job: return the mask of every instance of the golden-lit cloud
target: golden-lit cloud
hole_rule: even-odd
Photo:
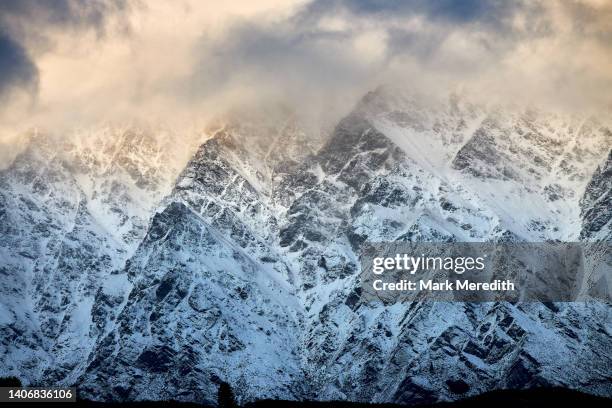
[[[350,109],[358,96],[384,82],[417,89],[421,92],[446,93],[460,87],[485,100],[562,107],[566,109],[610,109],[612,90],[612,2],[602,0],[434,1],[417,0],[380,2],[372,0],[340,0],[192,1],[64,0],[52,2],[6,0],[0,8],[0,96],[4,101],[0,131],[37,125],[57,128],[104,121],[140,120],[185,123],[200,122],[238,104],[264,104],[268,101],[283,102],[299,110],[314,112],[339,112]]]

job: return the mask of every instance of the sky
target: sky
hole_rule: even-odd
[[[271,0],[235,0],[222,2],[206,0],[1,0],[0,5],[0,136],[33,126],[61,129],[107,121],[162,121],[182,123],[204,121],[236,106],[258,106],[276,102],[313,115],[348,112],[361,95],[383,83],[441,96],[461,89],[487,102],[500,102],[579,111],[609,110],[612,105],[612,0]]]

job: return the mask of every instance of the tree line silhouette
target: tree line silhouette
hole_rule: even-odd
[[[528,390],[503,390],[495,391],[457,401],[420,405],[379,404],[341,401],[296,401],[274,400],[261,400],[244,404],[244,408],[349,408],[393,408],[406,407],[429,408],[467,408],[476,407],[489,408],[493,406],[497,408],[535,408],[551,406],[585,406],[599,408],[612,406],[612,398],[600,397],[565,388],[536,388]],[[70,407],[136,407],[140,408],[151,407],[169,408],[176,407],[185,408],[206,406],[201,404],[175,401],[102,402],[90,401],[77,398],[77,403],[71,403]],[[226,382],[220,382],[217,395],[217,407],[222,408],[236,408],[240,406],[236,401],[234,392],[230,384]],[[18,377],[0,377],[0,387],[8,387],[19,388],[23,385]]]

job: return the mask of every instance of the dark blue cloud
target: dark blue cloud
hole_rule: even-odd
[[[305,14],[320,15],[327,13],[333,10],[344,10],[359,16],[385,17],[398,16],[410,16],[415,15],[423,16],[433,21],[445,21],[458,24],[472,23],[497,24],[517,10],[524,6],[523,1],[491,0],[315,0],[305,10]]]
[[[30,45],[34,41],[44,42],[48,29],[94,30],[99,33],[103,33],[106,17],[125,11],[127,7],[127,0],[0,0],[0,97],[6,97],[11,90],[21,89],[33,95],[37,93],[38,81],[38,70],[32,56],[28,51],[26,43]]]
[[[38,71],[35,65],[28,55],[25,49],[8,35],[0,31],[0,97],[7,94],[12,89],[16,87],[25,89],[31,93],[37,88],[38,82]]]

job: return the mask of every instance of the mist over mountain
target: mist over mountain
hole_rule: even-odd
[[[388,0],[235,0],[223,3],[210,0],[4,0],[0,2],[0,377],[29,386],[77,387],[79,399],[103,402],[176,401],[216,404],[219,394],[240,404],[265,404],[271,400],[419,404],[455,401],[504,390],[533,396],[541,389],[612,399],[612,254],[612,2],[605,0]],[[427,243],[508,247],[517,243],[578,248],[581,252],[563,251],[542,274],[530,264],[547,265],[550,253],[488,263],[535,292],[537,301],[441,302],[420,296],[397,302],[369,292],[365,276],[372,246],[413,248]],[[567,292],[566,303],[539,293],[548,281]]]
[[[36,132],[29,136],[26,147],[0,175],[1,376],[16,376],[28,384],[51,386],[76,384],[85,398],[104,401],[173,399],[214,403],[219,382],[229,382],[241,402],[268,398],[412,403],[451,400],[492,390],[560,386],[611,397],[612,335],[609,303],[596,300],[578,303],[457,303],[429,302],[386,305],[363,298],[359,281],[361,247],[367,241],[453,242],[497,242],[590,241],[610,245],[609,164],[612,147],[612,122],[608,116],[582,116],[474,103],[456,94],[437,100],[384,86],[366,94],[335,126],[304,121],[300,115],[285,109],[232,113],[181,146],[166,128],[102,127],[59,139]],[[609,257],[603,271],[586,278],[593,290],[610,292]]]

